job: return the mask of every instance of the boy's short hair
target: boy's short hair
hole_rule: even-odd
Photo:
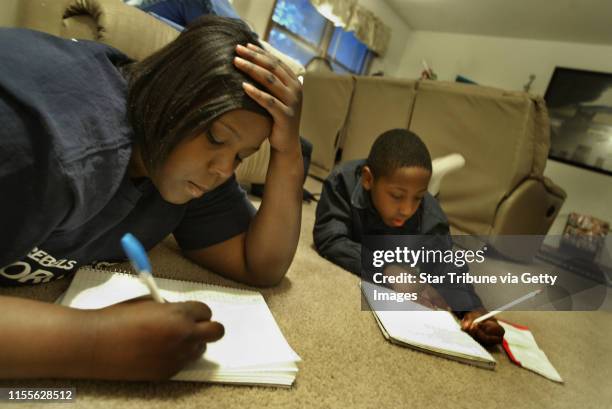
[[[368,157],[366,163],[375,177],[388,176],[397,169],[403,167],[420,167],[432,172],[431,156],[424,142],[414,133],[404,129],[393,129],[385,132],[376,139],[371,149]]]

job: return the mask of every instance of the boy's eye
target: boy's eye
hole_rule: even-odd
[[[397,200],[401,200],[403,196],[401,195],[395,194],[391,193],[393,194],[390,194],[392,198]]]
[[[207,134],[207,138],[210,143],[214,145],[223,145],[224,142],[217,139],[211,131],[208,131]]]

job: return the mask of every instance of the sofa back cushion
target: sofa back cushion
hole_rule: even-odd
[[[539,171],[541,177],[540,163],[547,155],[536,148],[538,140],[547,139],[547,134],[536,132],[536,117],[543,114],[537,109],[537,103],[527,94],[464,84],[428,81],[423,81],[418,84],[415,102],[409,129],[421,136],[429,148],[433,158],[456,152],[464,156],[467,166],[443,179],[440,191],[439,200],[449,219],[457,228],[466,232],[480,234],[490,234],[498,205],[522,182]]]
[[[318,177],[325,178],[333,168],[337,150],[340,145],[339,134],[344,129],[347,119],[354,87],[353,77],[346,75],[337,75],[332,73],[314,72],[307,72],[304,78],[303,89],[303,101],[301,115],[300,134],[313,144],[310,173]]]
[[[20,0],[17,7],[15,26],[33,29],[66,38],[72,38],[94,40],[113,46],[134,60],[141,60],[164,46],[177,37],[179,32],[137,8],[126,5],[120,0],[55,0],[51,1],[29,0]]]
[[[380,134],[387,130],[395,128],[408,128],[415,98],[417,82],[413,80],[373,77],[355,76],[355,85],[346,126],[341,135],[340,145],[343,149],[341,160],[343,162],[367,157],[373,143]]]

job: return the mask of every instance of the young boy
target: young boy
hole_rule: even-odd
[[[452,245],[447,218],[436,200],[427,192],[432,170],[431,158],[428,149],[419,137],[413,133],[402,129],[392,129],[380,135],[374,143],[367,159],[348,162],[337,167],[324,182],[321,198],[316,210],[316,219],[313,233],[315,246],[320,255],[355,274],[361,275],[361,240],[364,235],[443,235],[450,249]],[[453,285],[453,297],[445,299],[462,319],[462,328],[483,344],[500,344],[505,330],[493,319],[486,320],[477,325],[472,324],[473,320],[486,312],[472,285]],[[426,293],[437,294],[432,288],[427,288]],[[445,295],[444,288],[437,288]]]

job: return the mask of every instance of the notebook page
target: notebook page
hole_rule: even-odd
[[[391,337],[409,344],[415,344],[423,348],[462,355],[468,357],[474,357],[489,361],[494,361],[493,357],[467,333],[462,331],[450,313],[443,311],[376,311],[378,317]]]
[[[90,269],[80,269],[76,274],[68,289],[63,297],[62,304],[81,309],[97,309],[105,307],[138,297],[144,296],[149,294],[147,287],[138,280],[136,276],[131,277],[124,274],[115,274],[104,271],[94,271]]]
[[[292,350],[286,341],[261,295],[257,294],[258,299],[251,302],[243,299],[241,303],[230,303],[216,299],[208,294],[196,292],[191,292],[176,300],[193,300],[205,302],[210,308],[213,313],[213,319],[222,323],[226,329],[222,342],[209,343],[204,358],[209,362],[201,364],[207,366],[214,364],[224,367],[257,367],[263,364],[286,362],[295,362],[300,360],[299,356]]]
[[[184,281],[156,278],[162,297],[169,301],[186,301],[190,300],[204,302],[211,308],[213,319],[222,323],[225,328],[225,335],[220,341],[208,344],[203,359],[193,364],[200,370],[219,370],[219,368],[244,367],[258,367],[263,365],[301,361],[299,357],[288,344],[275,321],[262,296],[257,292]],[[81,269],[77,273],[63,300],[63,304],[73,307],[87,309],[100,308],[148,294],[148,290],[136,276],[89,269]]]
[[[275,366],[271,366],[255,370],[236,369],[210,370],[205,370],[194,367],[187,367],[171,379],[176,380],[188,380],[212,381],[236,383],[262,384],[266,383],[271,384],[291,385],[297,375],[298,369],[296,363],[291,363]]]
[[[475,358],[486,361],[495,362],[494,358],[476,341],[468,334],[462,330],[452,314],[446,311],[434,311],[412,301],[406,301],[402,303],[404,310],[400,311],[373,311],[379,323],[384,329],[383,333],[386,333],[389,337],[410,345],[414,345],[424,349],[471,358]],[[373,288],[378,287],[372,283],[364,282],[362,285],[366,299],[369,303],[368,295],[373,294]],[[386,288],[380,291],[388,291]]]
[[[179,381],[196,381],[222,383],[233,384],[242,384],[267,386],[271,385],[280,386],[291,386],[295,380],[295,373],[257,373],[240,376],[222,373],[212,373],[200,371],[188,372],[183,371],[176,376],[172,378],[172,380]]]
[[[535,339],[529,330],[517,328],[513,325],[499,320],[499,324],[505,329],[504,340],[509,347],[515,359],[519,362],[522,367],[533,371],[551,380],[563,383],[563,380],[546,355],[538,346]]]

